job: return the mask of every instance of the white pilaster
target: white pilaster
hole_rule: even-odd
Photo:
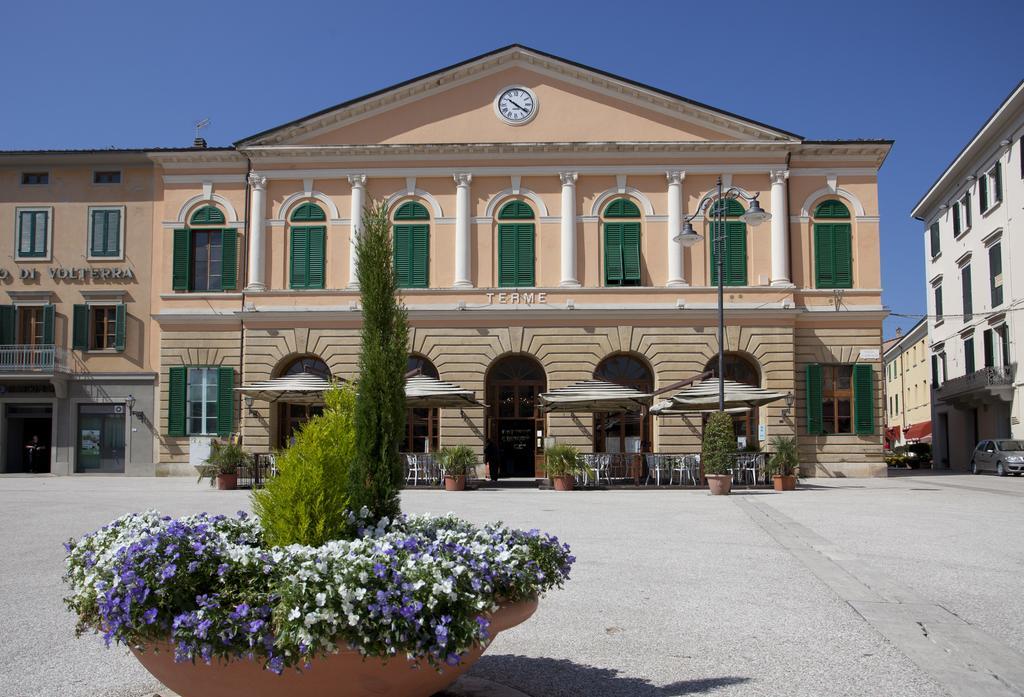
[[[472,175],[468,173],[459,173],[452,175],[457,185],[455,231],[455,268],[454,287],[472,287],[470,276],[471,242],[470,225],[471,220],[470,199],[470,186],[472,179]]]
[[[581,286],[577,277],[576,200],[575,185],[578,175],[574,172],[563,172],[559,174],[561,181],[561,226],[560,263],[561,275],[560,286],[573,288]]]
[[[667,279],[666,286],[671,287],[683,287],[688,285],[683,268],[683,260],[684,256],[682,242],[677,239],[682,229],[683,221],[682,182],[685,177],[685,172],[679,171],[667,171],[666,175],[668,183],[668,201],[667,205],[668,215],[667,246]]]
[[[367,178],[365,174],[348,175],[348,180],[352,188],[350,214],[351,225],[350,230],[349,284],[349,288],[358,288],[357,263],[356,246],[362,224],[362,220],[365,204],[365,186]]]
[[[790,272],[789,219],[787,200],[786,181],[789,175],[788,170],[770,171],[771,194],[771,286],[791,286]]]
[[[265,223],[266,219],[265,200],[267,178],[256,172],[250,172],[248,178],[251,192],[250,197],[249,227],[248,234],[248,283],[246,287],[246,291],[263,291],[267,289],[266,282],[265,257]]]

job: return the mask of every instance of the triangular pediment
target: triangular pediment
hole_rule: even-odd
[[[514,45],[336,106],[240,141],[238,146],[306,146],[489,143],[650,142],[748,142],[771,143],[800,141],[800,137],[699,103],[534,50]],[[497,95],[510,86],[523,86],[536,97],[536,113],[525,124],[511,125],[500,118],[495,106]]]

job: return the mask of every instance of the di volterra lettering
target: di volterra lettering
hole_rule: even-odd
[[[135,275],[132,267],[74,267],[52,266],[41,272],[38,268],[19,268],[16,274],[12,274],[8,269],[0,268],[0,280],[5,280],[16,277],[24,281],[35,281],[42,277],[44,273],[52,280],[58,281],[75,282],[100,281],[124,281],[135,280]]]

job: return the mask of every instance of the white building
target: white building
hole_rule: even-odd
[[[1024,438],[1021,389],[1024,374],[1014,369],[1021,363],[1016,337],[1024,335],[1024,278],[1015,282],[1012,271],[1024,266],[1024,158],[1024,82],[1020,83],[974,136],[913,209],[912,216],[924,222],[931,362],[935,468],[967,469],[977,440],[999,437]]]

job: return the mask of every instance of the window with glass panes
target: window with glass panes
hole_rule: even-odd
[[[218,386],[218,373],[217,368],[189,368],[188,373],[187,398],[187,435],[208,435],[217,433],[218,427],[217,408]]]
[[[828,434],[853,434],[853,365],[822,365],[822,423],[824,432]]]
[[[18,320],[18,343],[28,345],[36,345],[45,343],[45,319],[44,306],[19,306],[16,313]]]
[[[46,257],[48,252],[48,210],[19,210],[18,215],[17,257],[22,258],[39,258]]]
[[[192,238],[192,291],[219,291],[222,287],[222,239],[220,231],[194,230]]]
[[[90,308],[91,320],[90,324],[91,328],[90,348],[98,350],[115,348],[117,333],[117,306],[96,306]]]
[[[191,228],[174,229],[172,252],[172,289],[176,291],[223,291],[234,290],[237,282],[238,251],[237,228],[220,228],[225,222],[225,214],[215,206],[207,205],[196,211],[189,220]]]

